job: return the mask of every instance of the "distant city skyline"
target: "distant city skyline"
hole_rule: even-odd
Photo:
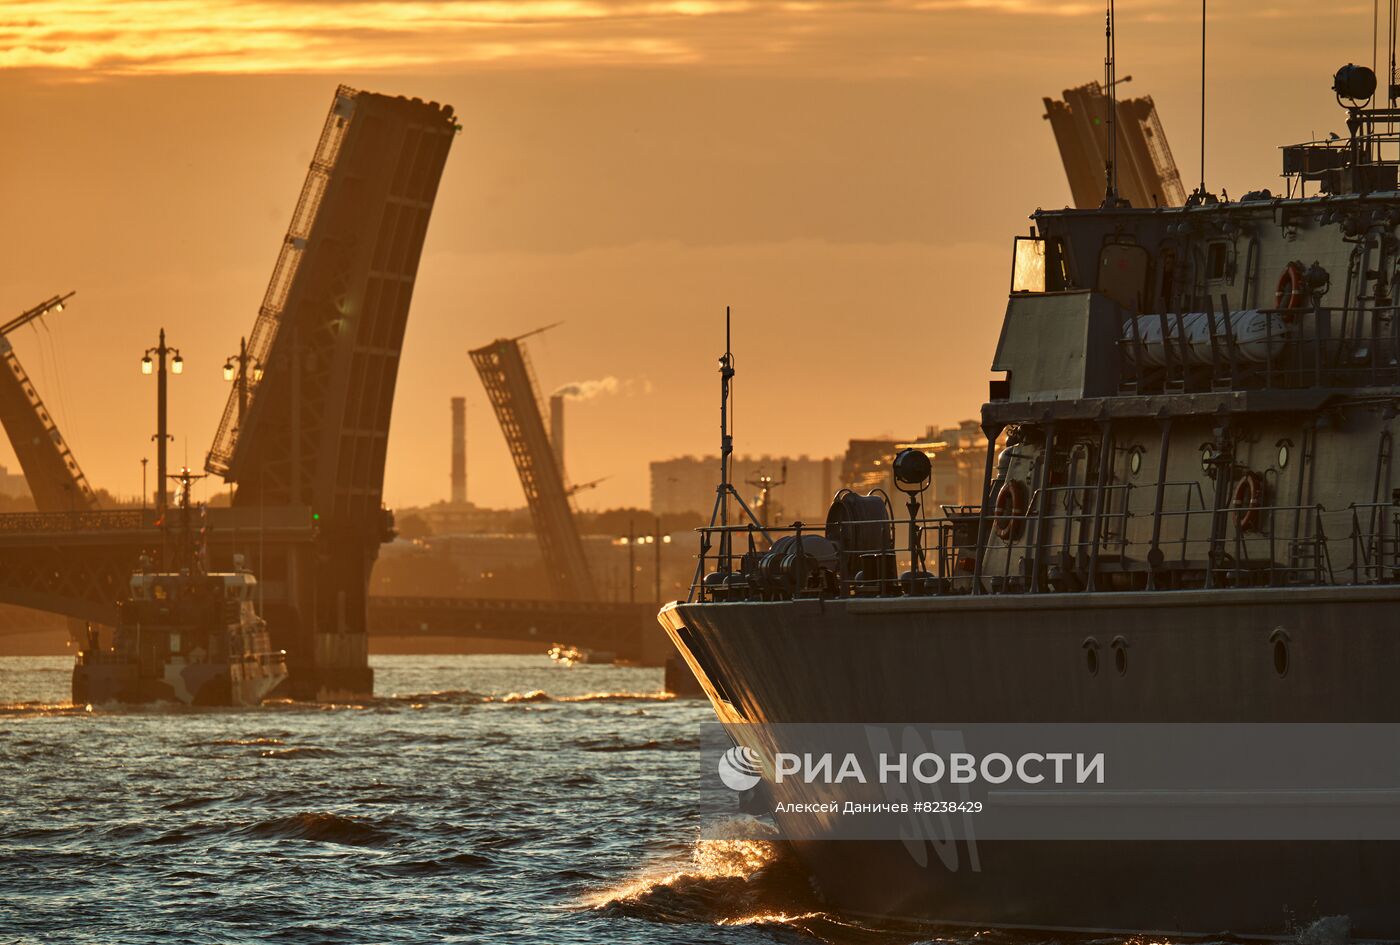
[[[646,504],[649,461],[715,451],[716,365],[725,303],[735,307],[738,448],[745,453],[836,455],[850,438],[900,435],[974,415],[984,396],[1005,299],[1010,239],[1034,208],[1066,205],[1070,194],[1039,100],[1102,75],[1103,13],[1100,4],[989,0],[776,4],[612,0],[435,4],[191,2],[67,5],[21,0],[0,8],[0,113],[13,143],[0,156],[0,186],[12,223],[1,236],[0,302],[13,314],[58,291],[79,290],[68,310],[11,339],[94,487],[136,495],[154,427],[154,392],[137,363],[163,325],[189,366],[171,385],[172,465],[201,466],[229,390],[219,369],[250,328],[336,84],[451,102],[463,128],[444,173],[409,319],[389,447],[385,501],[392,506],[422,505],[450,497],[450,395],[467,397],[468,499],[490,507],[522,504],[513,468],[466,350],[561,319],[566,323],[529,346],[543,389],[614,378],[612,389],[571,406],[567,466],[574,482],[607,479],[577,499],[585,509]],[[1370,4],[1314,5],[1291,2],[1212,10],[1206,183],[1234,194],[1277,184],[1279,144],[1346,128],[1329,87],[1335,66],[1371,59]],[[1199,20],[1191,5],[1125,0],[1118,8],[1118,72],[1155,99],[1187,184],[1197,181]],[[1279,54],[1303,29],[1312,48],[1305,65]]]

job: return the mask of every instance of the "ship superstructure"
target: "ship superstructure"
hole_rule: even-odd
[[[776,528],[721,513],[703,535],[693,598],[664,609],[661,620],[725,723],[1084,722],[1400,722],[1400,635],[1394,631],[1400,588],[1400,491],[1392,461],[1400,411],[1400,109],[1367,107],[1377,84],[1370,70],[1348,65],[1333,80],[1352,136],[1284,148],[1285,193],[1258,190],[1233,201],[1197,189],[1182,207],[1131,207],[1111,190],[1101,209],[1036,211],[1028,234],[1015,238],[1008,302],[982,422],[989,449],[981,504],[925,509],[929,462],[915,449],[896,458],[895,483],[907,495],[837,493],[826,523]],[[849,912],[987,926],[1283,936],[1313,916],[1349,915],[1358,936],[1400,938],[1392,877],[1400,873],[1400,844],[1370,840],[991,842],[948,860],[919,861],[898,841],[832,841],[817,823],[777,817],[832,905]]]

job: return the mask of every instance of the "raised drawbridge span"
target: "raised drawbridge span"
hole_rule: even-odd
[[[521,341],[540,330],[512,339],[501,339],[469,353],[478,372],[501,427],[518,474],[540,545],[547,576],[556,599],[564,601],[590,600],[596,596],[596,586],[589,576],[589,567],[574,517],[571,489],[566,482],[558,450],[545,429],[538,387]]]

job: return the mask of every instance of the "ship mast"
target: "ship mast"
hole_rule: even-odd
[[[729,527],[729,500],[734,499],[751,526],[750,539],[752,544],[752,529],[756,528],[770,547],[773,543],[765,523],[759,521],[740,495],[730,479],[733,444],[732,417],[733,390],[732,386],[736,371],[731,341],[731,323],[730,308],[726,305],[725,318],[726,350],[719,359],[721,384],[720,425],[720,480],[716,488],[716,497],[708,528],[702,531],[702,544],[689,599],[693,600],[703,576],[705,585],[722,586],[733,570],[733,542]],[[719,531],[719,546],[717,570],[709,574],[702,574],[709,550],[709,538],[712,531]]]
[[[177,565],[179,571],[192,576],[204,573],[203,550],[203,541],[196,543],[193,529],[191,496],[193,483],[197,480],[207,477],[203,474],[193,474],[188,467],[182,467],[181,472],[167,476],[179,484],[181,527],[181,535]]]
[[[1118,195],[1116,161],[1116,104],[1115,15],[1114,0],[1109,0],[1106,11],[1106,21],[1105,36],[1106,41],[1105,70],[1105,86],[1107,106],[1106,124],[1107,144],[1105,151],[1105,193],[1103,207],[1110,208],[1118,205]]]

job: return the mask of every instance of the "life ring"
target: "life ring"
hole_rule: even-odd
[[[995,499],[995,512],[994,525],[997,536],[1005,541],[1011,541],[1020,537],[1024,530],[1027,505],[1026,487],[1019,480],[1009,479],[1003,483]]]
[[[1305,301],[1306,291],[1306,281],[1302,266],[1297,262],[1290,262],[1285,268],[1280,276],[1277,286],[1275,298],[1275,309],[1290,310],[1302,307]]]
[[[1241,531],[1256,531],[1261,518],[1261,508],[1264,496],[1264,481],[1262,476],[1251,470],[1245,472],[1237,481],[1232,492],[1231,505],[1235,510],[1235,523]]]

